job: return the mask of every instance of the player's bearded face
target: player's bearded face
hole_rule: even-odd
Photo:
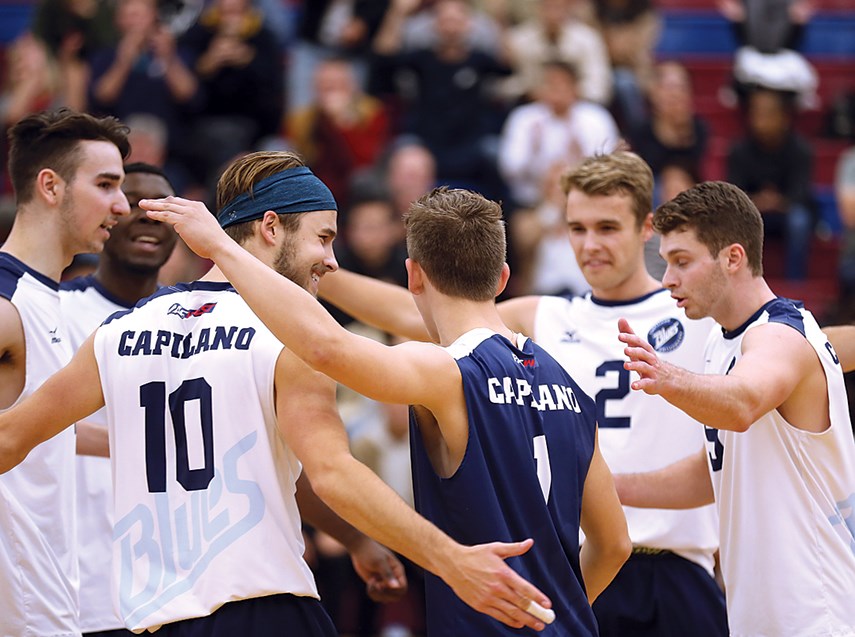
[[[297,240],[295,236],[287,236],[287,234],[274,261],[273,268],[280,274],[314,294],[314,291],[311,285],[312,263],[304,264],[298,263],[297,244]]]

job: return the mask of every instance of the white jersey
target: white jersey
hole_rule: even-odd
[[[77,606],[78,566],[76,549],[74,476],[75,438],[73,428],[69,427],[58,435],[34,448],[20,465],[0,477],[0,635],[31,637],[79,635]],[[17,309],[23,326],[26,348],[26,373],[25,386],[16,404],[36,390],[47,378],[67,364],[72,353],[61,319],[58,283],[34,270],[8,254],[0,252],[0,296],[9,300]]]
[[[789,325],[803,334],[817,353],[826,375],[831,427],[820,434],[803,431],[790,425],[777,410],[768,412],[743,433],[707,428],[707,448],[712,480],[721,520],[721,567],[727,590],[727,609],[732,636],[741,637],[855,635],[855,450],[842,375],[836,355],[811,314],[790,300],[778,298],[768,303],[737,330],[712,335],[707,351],[706,372],[725,375],[741,356],[741,342],[748,330],[773,322]]]
[[[113,514],[113,492],[110,458],[78,455],[76,459],[77,479],[77,508],[80,574],[79,608],[81,629],[84,633],[105,631],[124,628],[124,623],[119,617],[112,602],[111,581]],[[71,346],[76,351],[107,317],[132,306],[111,295],[91,274],[60,285],[62,314]],[[89,423],[106,426],[106,414],[102,409],[85,419]]]
[[[662,359],[693,371],[702,370],[704,345],[715,322],[689,320],[663,288],[639,298],[621,302],[601,301],[590,295],[572,298],[542,297],[537,306],[533,338],[563,366],[596,403],[600,450],[611,470],[617,473],[644,472],[661,468],[700,451],[704,443],[703,426],[658,396],[652,396],[630,389],[630,372],[624,369],[624,344],[618,340],[618,318],[626,318],[636,333],[648,340]],[[715,507],[711,506],[688,510],[667,510],[624,507],[630,538],[635,546],[668,549],[700,565],[712,574],[714,562],[713,554],[719,545]]]
[[[304,559],[300,517],[294,496],[301,465],[281,437],[276,424],[274,398],[274,367],[283,347],[227,283],[197,282],[163,289],[129,312],[114,315],[96,332],[95,351],[105,398],[115,490],[113,564],[118,610],[128,629],[155,629],[165,623],[208,615],[226,602],[281,593],[318,597],[314,579]]]

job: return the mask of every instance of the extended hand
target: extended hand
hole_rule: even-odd
[[[619,340],[625,344],[624,353],[630,360],[624,363],[624,369],[637,372],[641,379],[631,382],[632,389],[644,391],[649,394],[656,394],[660,393],[663,378],[666,374],[665,364],[660,360],[651,345],[645,340],[635,334],[626,319],[619,319],[618,325],[619,329]]]
[[[386,548],[374,541],[366,538],[366,541],[360,543],[358,547],[350,551],[351,558],[355,571],[365,583],[368,596],[375,602],[385,603],[395,601],[403,597],[407,590],[407,581],[403,566],[396,556]]]
[[[525,554],[531,547],[534,541],[529,539],[518,543],[492,543],[463,548],[462,555],[456,555],[452,565],[453,572],[441,575],[459,597],[471,607],[515,628],[526,626],[539,631],[544,629],[545,623],[525,611],[531,600],[546,608],[551,608],[551,602],[544,594],[518,574],[505,563],[506,558]]]
[[[220,227],[216,219],[202,202],[188,200],[183,198],[170,196],[162,199],[144,199],[139,202],[140,207],[147,211],[149,217],[155,220],[168,223],[174,226],[176,230],[185,242],[195,253],[204,258],[211,258],[218,248],[230,245],[231,240]]]

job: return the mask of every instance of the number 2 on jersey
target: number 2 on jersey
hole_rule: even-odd
[[[602,389],[598,392],[595,397],[597,421],[600,428],[630,428],[630,417],[626,416],[618,417],[607,417],[605,413],[607,400],[621,400],[630,392],[630,372],[624,368],[624,362],[620,360],[605,361],[596,368],[596,377],[604,377],[610,372],[617,372],[617,387]]]
[[[211,386],[202,378],[184,380],[179,387],[168,395],[168,405],[173,427],[176,450],[176,479],[187,491],[202,490],[207,488],[214,476],[214,460]],[[149,492],[166,492],[167,457],[166,450],[166,411],[167,405],[166,382],[155,381],[140,386],[140,406],[145,409],[146,473]],[[187,424],[185,416],[186,403],[195,400],[199,401],[200,428],[204,452],[204,466],[191,470],[187,442]]]
[[[534,457],[536,462],[536,469],[538,481],[545,501],[548,502],[551,485],[552,476],[546,437],[545,435],[540,435],[533,438]]]

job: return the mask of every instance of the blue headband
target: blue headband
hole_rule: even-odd
[[[222,228],[226,228],[232,225],[261,218],[268,209],[279,214],[309,212],[325,210],[337,210],[337,204],[330,190],[312,172],[308,167],[302,166],[283,170],[256,183],[251,190],[236,197],[222,208],[217,214],[217,218]]]

